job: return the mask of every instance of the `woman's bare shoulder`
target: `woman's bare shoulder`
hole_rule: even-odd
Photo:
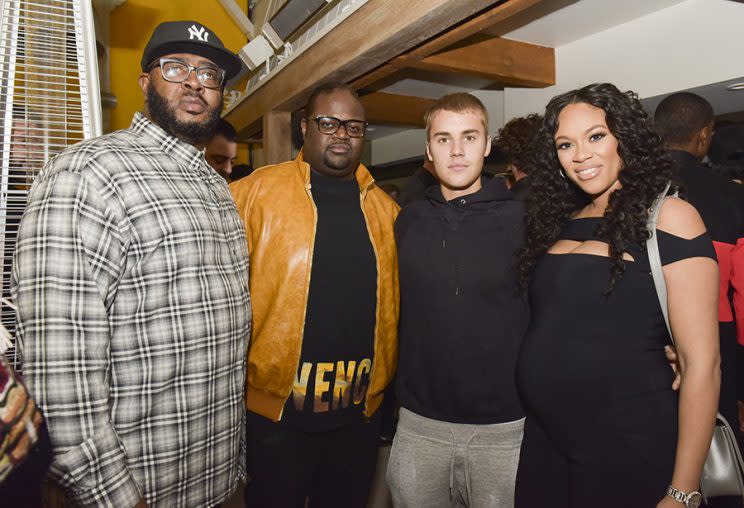
[[[658,229],[679,237],[687,239],[695,238],[706,231],[705,225],[700,215],[695,207],[688,202],[676,197],[668,197],[663,203],[657,225]]]

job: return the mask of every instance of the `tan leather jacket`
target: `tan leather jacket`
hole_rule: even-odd
[[[310,168],[300,154],[296,160],[261,168],[250,175],[229,185],[238,209],[245,224],[250,258],[250,291],[253,314],[252,334],[247,358],[246,408],[274,421],[280,421],[286,400],[291,394],[301,354],[318,212],[312,198],[310,182]],[[374,346],[374,360],[365,402],[364,415],[371,416],[379,407],[383,398],[383,391],[392,379],[397,365],[397,332],[399,312],[399,297],[397,259],[393,227],[399,208],[375,183],[369,171],[360,164],[355,174],[360,190],[360,201],[377,262],[377,301]]]

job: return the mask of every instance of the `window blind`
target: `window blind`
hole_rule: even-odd
[[[10,298],[10,274],[19,225],[33,180],[47,160],[68,146],[89,137],[101,135],[100,95],[91,0],[0,0],[0,146],[2,153],[0,172],[0,253],[2,257],[0,276],[0,292],[4,299]],[[12,336],[15,330],[15,311],[4,303],[0,308],[0,320]],[[17,365],[15,350],[11,347],[5,354]]]

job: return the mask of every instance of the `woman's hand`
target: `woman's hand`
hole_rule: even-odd
[[[678,356],[677,358],[676,350],[673,346],[667,345],[664,349],[667,360],[669,362],[670,366],[675,374],[675,378],[672,385],[672,390],[676,391],[679,390],[681,382],[681,370],[679,366]]]

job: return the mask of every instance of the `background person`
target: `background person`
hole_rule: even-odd
[[[425,154],[424,159],[421,167],[414,172],[405,183],[397,199],[398,204],[403,207],[412,202],[424,199],[425,193],[427,189],[438,184],[436,177],[433,172],[433,164]]]
[[[0,501],[3,506],[31,508],[40,508],[42,504],[42,485],[52,459],[52,451],[46,424],[39,410],[21,380],[5,357],[0,352]],[[0,345],[4,341],[0,337]]]
[[[740,123],[735,124],[721,125],[717,126],[712,136],[711,143],[708,153],[709,158],[714,165],[724,166],[729,164],[736,165],[740,167],[744,166],[744,124]]]
[[[234,164],[237,158],[237,143],[238,139],[236,131],[232,125],[221,117],[217,124],[214,136],[211,139],[206,145],[205,150],[205,157],[208,164],[218,172],[221,176],[227,180],[231,178]]]
[[[230,182],[234,182],[251,174],[255,169],[249,164],[238,164],[232,167],[232,171],[229,178]]]
[[[713,164],[712,169],[717,173],[722,175],[738,184],[744,183],[744,124],[740,123],[725,125],[718,125],[712,137],[711,145],[708,154],[710,160]],[[739,393],[744,395],[744,377],[739,384],[740,389]],[[740,396],[739,401],[744,400],[744,397]],[[742,357],[744,360],[744,352]],[[740,364],[744,365],[744,361]]]
[[[390,196],[393,200],[397,200],[400,195],[400,190],[398,186],[394,184],[387,183],[382,185],[381,183],[380,188]]]
[[[529,181],[528,176],[532,163],[534,146],[539,130],[542,125],[542,115],[532,114],[524,117],[513,118],[502,127],[493,141],[494,145],[507,157],[507,169],[512,175],[510,189],[519,199],[525,199],[529,188]]]

